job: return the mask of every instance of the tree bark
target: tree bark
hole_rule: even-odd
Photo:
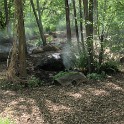
[[[15,7],[17,22],[17,36],[19,43],[19,76],[22,78],[26,78],[27,74],[26,69],[26,45],[25,30],[24,24],[23,11],[23,4],[22,2],[24,1],[20,0],[16,0],[14,1],[15,3]]]
[[[71,33],[70,20],[70,9],[69,5],[68,0],[65,0],[65,4],[66,18],[66,23],[67,37],[67,41],[70,42],[71,42]]]

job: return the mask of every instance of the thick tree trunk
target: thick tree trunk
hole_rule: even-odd
[[[30,0],[31,5],[33,10],[34,15],[39,29],[40,35],[41,38],[43,42],[43,46],[47,45],[46,44],[46,39],[44,35],[42,21],[41,23],[41,19],[40,21],[41,17],[39,19],[37,13],[36,12],[33,0]],[[39,1],[37,0],[37,5],[39,9],[38,10],[39,16],[42,16],[40,14],[39,10],[40,11],[39,5]]]
[[[65,4],[66,18],[66,26],[67,34],[67,38],[68,42],[71,42],[71,33],[70,20],[70,10],[68,0],[65,0]]]
[[[19,76],[22,78],[26,78],[27,74],[26,69],[26,45],[25,30],[24,26],[23,11],[23,4],[22,2],[24,1],[20,0],[15,0],[15,10],[16,8],[15,12],[16,10],[17,25],[17,36],[19,43]]]
[[[19,76],[21,77],[19,78],[26,78],[27,74],[26,69],[26,55],[25,50],[26,46],[25,33],[24,25],[23,12],[23,7],[22,0],[16,0],[14,1],[15,7],[15,17],[14,30],[15,28],[14,33],[14,38],[12,50],[11,49],[10,54],[7,61],[8,62],[7,65],[8,63],[7,77],[9,80],[10,81],[14,82],[14,83],[19,81],[18,75]],[[17,42],[19,42],[19,44],[17,47]]]

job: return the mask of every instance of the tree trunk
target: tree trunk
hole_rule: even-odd
[[[93,0],[89,0],[89,3],[87,0],[83,0],[84,8],[85,21],[86,31],[87,42],[88,56],[88,64],[89,72],[90,74],[93,70]],[[88,7],[89,5],[89,9]]]
[[[70,20],[70,10],[68,0],[65,0],[65,4],[66,18],[66,23],[67,37],[67,41],[70,42],[71,42],[71,33]]]
[[[15,0],[15,10],[16,8],[15,12],[16,10],[17,25],[17,36],[19,43],[19,76],[22,78],[26,78],[27,74],[26,69],[26,45],[25,30],[24,24],[23,13],[23,4],[22,2],[24,1],[20,0]]]
[[[103,23],[102,24],[102,30],[100,35],[99,31],[100,32],[98,29],[99,38],[100,42],[100,46],[99,57],[99,68],[103,62],[104,46],[103,43],[104,45],[105,33],[105,28],[104,21],[105,23],[105,18],[106,14],[105,16],[106,12],[107,0],[105,0],[104,3],[104,11],[103,9],[104,12],[102,16],[103,21],[102,19]]]
[[[77,16],[75,3],[75,0],[72,0],[73,4],[74,13],[75,25],[76,36],[78,44],[79,47],[79,36],[78,29]]]
[[[83,22],[82,24],[83,20],[82,5],[82,2],[83,1],[79,0],[79,6],[80,18],[80,29],[81,35],[81,39],[83,51],[84,55],[85,53],[85,47],[84,42],[83,29]]]
[[[25,33],[24,25],[23,12],[23,7],[22,0],[16,0],[14,1],[15,7],[15,14],[14,33],[13,40],[14,38],[12,50],[10,52],[10,56],[9,54],[7,62],[8,66],[7,75],[8,80],[13,82],[15,82],[13,83],[18,82],[19,78],[17,77],[20,76],[20,78],[26,78],[27,74],[26,67],[26,55],[25,50],[26,46]],[[17,47],[17,42],[19,42],[19,44]]]
[[[94,0],[94,35],[97,36],[98,32],[98,0]]]
[[[103,33],[100,37],[100,46],[101,44],[100,48],[99,59],[99,65],[100,67],[103,61],[103,56],[104,50],[103,45],[104,39],[104,35]]]
[[[89,0],[89,24],[88,25],[89,29],[88,40],[89,46],[88,44],[88,49],[91,62],[90,61],[91,65],[91,72],[93,68],[93,0]]]
[[[39,19],[37,13],[36,12],[33,0],[30,0],[31,5],[33,10],[34,15],[39,29],[40,35],[41,38],[43,42],[43,46],[47,45],[46,44],[46,39],[44,35],[42,21],[41,23],[41,19],[40,21],[41,17]],[[37,0],[37,4],[39,16],[41,16],[40,14],[39,1]]]
[[[8,15],[8,7],[7,0],[4,0],[4,4],[5,14],[5,24],[7,27],[8,24],[8,20],[9,22],[8,18],[9,20]]]

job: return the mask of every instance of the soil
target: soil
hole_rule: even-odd
[[[52,85],[48,86],[44,86],[33,88],[24,88],[16,89],[8,88],[0,87],[0,117],[4,118],[8,118],[15,124],[124,124],[124,72],[120,72],[120,73],[110,76],[108,76],[105,80],[101,81],[94,81],[90,82],[90,81],[85,84],[78,86],[72,87],[74,86],[65,87]],[[5,75],[6,71],[5,68],[5,64],[1,64],[0,67],[0,82],[4,82],[2,81],[5,80]]]

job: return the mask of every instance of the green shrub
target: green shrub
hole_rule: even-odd
[[[0,88],[4,90],[9,90],[7,89],[11,90],[10,89],[15,91],[16,90],[21,90],[24,86],[19,83],[10,82],[7,80],[2,80],[4,81],[0,81]]]
[[[51,36],[50,35],[47,39],[47,43],[48,41],[49,43],[53,41],[53,37]]]
[[[105,72],[100,73],[102,74],[94,73],[88,74],[87,77],[89,79],[97,80],[101,80],[105,78]]]
[[[31,76],[28,80],[28,86],[31,87],[38,87],[42,82],[39,80],[40,79],[34,76]]]
[[[104,71],[106,74],[110,74],[115,73],[119,71],[118,68],[118,66],[116,62],[112,61],[108,61],[108,62],[103,63],[100,68],[100,72]]]
[[[77,59],[77,64],[78,68],[83,68],[81,69],[87,68],[88,64],[88,57],[85,55],[84,54],[80,54],[78,60]]]
[[[41,40],[37,39],[39,40],[35,40],[35,46],[41,46],[43,44]]]

